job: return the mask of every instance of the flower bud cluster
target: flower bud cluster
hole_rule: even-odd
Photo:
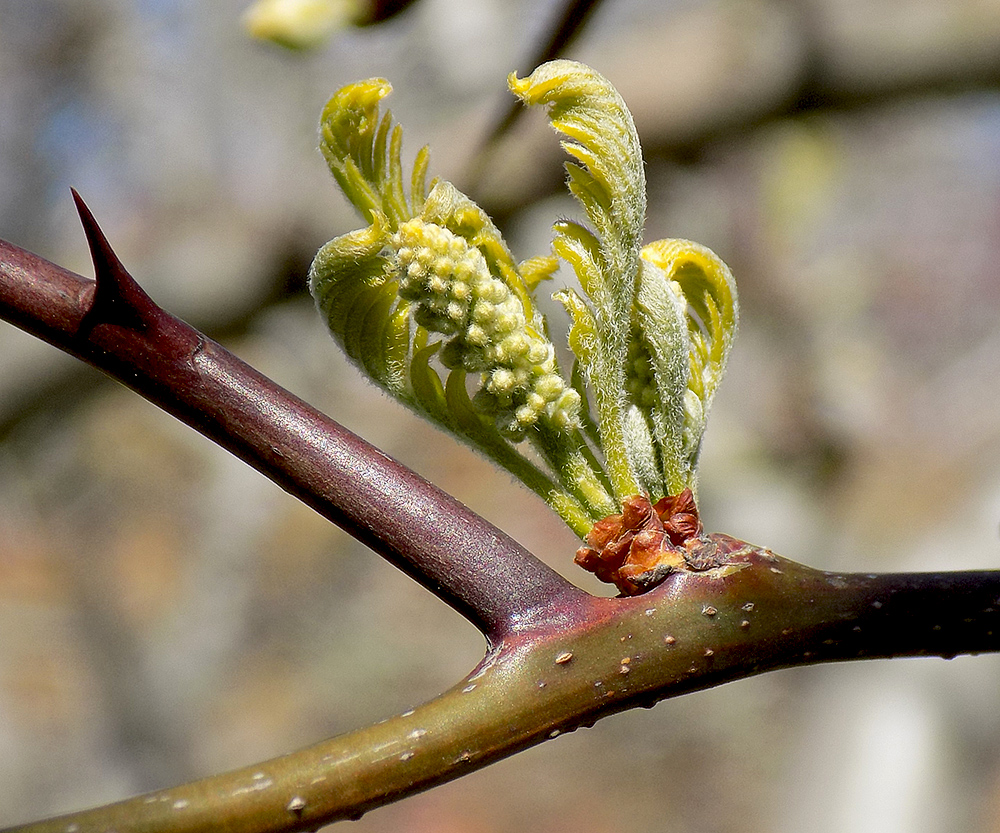
[[[402,223],[391,239],[394,271],[399,283],[399,296],[415,303],[414,320],[426,329],[452,337],[440,355],[445,367],[483,373],[483,387],[474,400],[497,419],[499,429],[517,439],[544,414],[559,428],[577,427],[581,398],[558,373],[553,344],[530,323],[520,300],[503,281],[492,274],[482,253],[462,237],[437,224],[417,218]]]

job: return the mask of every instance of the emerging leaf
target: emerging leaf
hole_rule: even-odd
[[[519,267],[494,224],[481,208],[447,182],[435,182],[428,193],[425,185],[428,155],[425,149],[418,154],[407,199],[401,161],[402,132],[379,107],[392,88],[382,79],[371,79],[340,89],[322,112],[320,147],[339,186],[371,226],[334,239],[320,250],[310,270],[310,288],[331,331],[351,359],[377,384],[408,406],[452,432],[509,470],[546,498],[581,534],[611,501],[602,488],[587,487],[594,475],[580,477],[579,450],[566,449],[565,436],[578,434],[581,396],[560,373],[554,349],[530,290],[557,268],[553,256],[534,258]],[[524,438],[538,446],[551,469],[547,473],[515,447]],[[588,493],[595,500],[595,508],[584,508],[579,497]],[[466,380],[476,389],[470,399]]]
[[[664,240],[642,248],[646,201],[642,158],[632,118],[615,88],[594,69],[569,61],[553,61],[523,79],[509,78],[511,89],[527,104],[547,104],[553,127],[566,137],[568,187],[585,211],[591,227],[570,220],[556,223],[553,252],[574,268],[584,294],[566,288],[555,295],[570,316],[569,346],[577,359],[571,383],[561,374],[545,322],[536,307],[532,292],[557,269],[557,258],[546,254],[517,264],[495,225],[480,207],[446,181],[427,183],[428,151],[417,154],[407,198],[401,162],[402,132],[379,107],[392,88],[381,78],[360,82],[337,91],[323,112],[320,147],[338,184],[369,226],[334,239],[320,250],[311,269],[310,288],[332,332],[350,358],[387,392],[490,457],[540,494],[582,538],[619,507],[655,506],[638,521],[646,537],[635,536],[631,519],[623,527],[638,543],[619,561],[619,543],[605,552],[593,542],[585,565],[627,592],[640,592],[683,563],[683,543],[700,536],[700,526],[687,538],[670,537],[671,517],[691,516],[670,500],[693,506],[697,461],[708,412],[726,362],[738,318],[735,286],[727,267],[706,248],[683,240]],[[646,541],[651,529],[667,549]]]
[[[589,67],[566,60],[544,64],[525,79],[509,78],[511,89],[528,104],[548,104],[552,127],[570,138],[562,146],[584,166],[567,163],[569,189],[584,207],[594,231],[571,221],[556,223],[554,250],[573,267],[592,308],[575,293],[558,294],[573,319],[569,342],[584,371],[596,405],[598,427],[612,485],[619,500],[640,492],[660,496],[696,488],[696,463],[709,406],[721,375],[736,326],[736,290],[727,268],[708,249],[686,241],[660,241],[640,250],[645,214],[645,183],[637,134],[624,102],[608,81]]]
[[[648,409],[661,450],[671,449],[671,454],[663,453],[666,494],[678,494],[685,488],[695,488],[698,457],[710,407],[723,374],[737,326],[738,306],[735,283],[728,267],[709,249],[687,240],[660,240],[642,249],[643,266],[636,306],[637,317],[641,324],[644,344],[650,352],[654,389]]]
[[[569,189],[584,207],[596,231],[597,253],[603,278],[600,287],[586,290],[602,312],[627,314],[629,299],[633,296],[646,209],[645,180],[640,145],[631,115],[620,95],[604,77],[588,66],[571,61],[557,60],[542,65],[524,80],[512,73],[508,80],[511,90],[527,105],[547,104],[552,127],[568,137],[561,144],[580,164],[567,163]],[[585,231],[577,228],[572,234],[579,235]]]

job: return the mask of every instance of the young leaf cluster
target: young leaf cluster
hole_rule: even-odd
[[[568,344],[577,361],[569,378],[562,372],[533,293],[558,267],[558,258],[548,254],[517,263],[486,212],[446,181],[427,182],[428,149],[416,154],[407,197],[401,162],[402,131],[379,106],[391,87],[379,78],[343,87],[324,108],[320,147],[340,188],[369,225],[334,239],[319,251],[311,269],[310,288],[330,329],[349,357],[384,390],[490,457],[543,497],[581,537],[598,520],[616,511],[628,496],[643,493],[655,499],[695,487],[697,460],[707,413],[725,365],[738,317],[735,286],[727,267],[706,248],[684,240],[665,240],[642,247],[646,199],[641,151],[631,115],[616,89],[595,70],[571,61],[553,61],[523,79],[510,76],[510,89],[528,105],[544,104],[569,156],[568,185],[590,222],[557,222],[552,250],[576,272],[583,294],[571,289],[556,293],[572,320]]]

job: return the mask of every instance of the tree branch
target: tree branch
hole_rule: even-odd
[[[94,258],[97,281],[90,281],[8,243],[0,241],[0,316],[102,370],[223,446],[393,563],[469,619],[494,643],[553,597],[568,597],[582,593],[496,528],[455,500],[246,365],[224,348],[159,308],[124,270],[84,203],[74,193]]]
[[[16,828],[24,833],[86,833],[109,830],[190,833],[222,829],[237,833],[311,830],[413,794],[618,711],[780,667],[864,658],[1000,651],[1000,571],[934,574],[846,575],[819,572],[724,535],[710,536],[690,563],[710,563],[708,570],[681,569],[645,595],[607,600],[579,591],[469,510],[277,386],[153,303],[124,270],[81,202],[81,212],[94,255],[97,281],[91,282],[10,244],[0,242],[0,315],[104,370],[215,440],[368,544],[478,625],[491,641],[484,661],[458,685],[424,705],[381,723],[260,764],[99,808]]]
[[[17,828],[18,833],[55,833],[118,830],[194,833],[225,828],[232,833],[272,833],[311,830],[336,820],[359,818],[364,812],[463,775],[516,752],[619,711],[781,667],[836,660],[1000,650],[1000,571],[947,574],[843,575],[819,572],[722,535],[713,539],[725,557],[725,566],[699,573],[677,573],[647,595],[615,599],[580,597],[542,626],[509,636],[475,671],[439,698],[383,722],[271,761],[104,807]]]

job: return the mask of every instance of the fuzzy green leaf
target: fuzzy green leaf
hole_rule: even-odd
[[[393,89],[385,79],[373,78],[344,87],[330,99],[321,116],[320,147],[331,171],[344,194],[369,222],[374,211],[381,211],[393,227],[414,215],[404,195],[401,161],[402,132],[398,125],[393,128],[390,113],[380,115],[379,104]],[[426,152],[422,152],[413,173],[413,193],[421,199],[424,192],[423,178],[426,174]]]
[[[391,89],[385,81],[374,79],[340,89],[323,111],[320,147],[340,187],[372,226],[337,238],[322,248],[312,267],[310,286],[332,332],[349,357],[373,380],[409,407],[448,430],[512,472],[553,505],[583,535],[596,515],[592,507],[583,505],[577,495],[592,495],[606,508],[607,498],[601,476],[566,438],[576,436],[581,395],[561,376],[545,322],[535,306],[530,290],[557,269],[557,259],[548,255],[517,264],[493,222],[481,208],[447,182],[434,182],[427,192],[428,152],[422,149],[415,160],[408,202],[404,188],[401,161],[402,132],[378,106]],[[541,431],[559,451],[548,460],[553,472],[545,473],[517,448],[517,442]],[[468,373],[477,391],[471,399],[465,386]]]
[[[640,279],[637,313],[651,352],[658,396],[653,419],[664,460],[664,473],[668,489],[694,487],[698,457],[710,407],[724,371],[737,326],[738,304],[735,283],[728,267],[708,248],[686,240],[662,240],[645,247],[642,252],[643,268]]]

